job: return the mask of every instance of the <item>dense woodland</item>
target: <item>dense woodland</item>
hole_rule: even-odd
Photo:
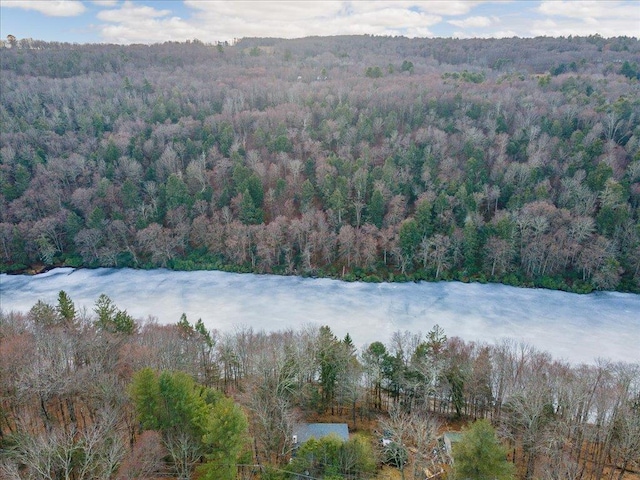
[[[27,314],[0,313],[0,479],[228,479],[343,479],[390,478],[378,470],[384,464],[401,471],[405,479],[424,479],[425,467],[436,473],[444,458],[435,453],[437,436],[451,423],[473,423],[470,444],[464,442],[448,478],[468,478],[463,465],[492,470],[481,478],[559,480],[631,479],[640,473],[640,365],[597,361],[589,365],[569,365],[531,347],[508,340],[492,346],[449,338],[437,324],[426,334],[396,331],[390,339],[355,348],[356,339],[338,339],[327,326],[268,333],[242,328],[226,333],[206,329],[201,321],[192,322],[184,316],[172,325],[136,321],[104,295],[97,299],[93,312],[77,311],[69,295],[61,291],[56,304],[37,302]],[[348,422],[351,438],[346,444],[331,438],[304,443],[291,463],[293,424],[319,418]],[[495,446],[494,463],[474,460],[475,450],[487,456],[490,444]],[[392,442],[383,449],[382,435]],[[474,437],[484,448],[472,447]]]
[[[485,40],[419,39],[362,36],[297,39],[245,39],[234,45],[206,45],[198,41],[152,45],[74,45],[21,39],[0,50],[2,73],[0,80],[0,270],[15,272],[58,265],[227,270],[330,276],[368,281],[438,279],[492,281],[586,292],[596,289],[640,290],[640,44],[636,38],[583,37]]]

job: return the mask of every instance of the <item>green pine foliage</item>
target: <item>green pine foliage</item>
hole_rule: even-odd
[[[304,443],[298,448],[292,461],[287,470],[293,473],[303,474],[318,478],[344,478],[363,479],[370,478],[376,470],[376,456],[370,442],[364,437],[357,435],[345,442],[333,434],[319,439],[311,438]]]
[[[96,314],[95,326],[100,330],[111,333],[116,333],[130,335],[136,332],[137,326],[133,317],[123,310],[118,309],[111,299],[106,294],[101,294],[95,304],[94,311]]]
[[[461,440],[453,445],[454,471],[454,479],[459,480],[515,480],[515,466],[507,460],[505,447],[501,445],[491,424],[486,420],[478,420],[464,431]]]
[[[158,372],[147,367],[134,374],[129,390],[142,429],[160,431],[176,465],[176,470],[182,472],[193,472],[196,466],[202,478],[210,480],[234,480],[237,474],[237,465],[247,447],[248,437],[248,421],[242,409],[231,399],[214,390],[199,385],[187,374],[180,372]],[[184,462],[184,455],[187,450],[192,461]],[[181,447],[175,451],[169,447],[178,443]]]

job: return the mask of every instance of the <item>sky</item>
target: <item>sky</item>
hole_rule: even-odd
[[[457,0],[360,0],[353,1],[313,0],[252,0],[0,0],[0,35],[3,40],[10,34],[19,39],[26,38],[77,43],[147,44],[198,39],[206,43],[250,37],[267,37],[290,38],[352,34],[416,37],[430,37],[485,38],[586,35],[598,34],[604,37],[623,36],[640,37],[640,0],[599,0],[593,1],[571,0],[498,0],[491,1]]]

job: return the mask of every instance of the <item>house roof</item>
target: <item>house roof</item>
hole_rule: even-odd
[[[332,434],[337,436],[341,439],[345,441],[349,440],[348,426],[347,424],[329,423],[314,423],[312,424],[299,424],[294,429],[294,435],[297,436],[297,443],[301,444],[312,438],[318,439]]]
[[[444,443],[447,454],[452,455],[452,445],[461,441],[463,434],[460,432],[451,431],[443,433],[443,437]]]
[[[462,433],[460,432],[449,431],[444,433],[444,437],[448,439],[451,443],[455,443],[460,441],[462,438]]]

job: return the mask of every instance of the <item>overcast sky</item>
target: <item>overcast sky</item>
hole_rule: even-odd
[[[234,38],[263,36],[293,38],[316,35],[365,34],[416,37],[511,37],[558,36],[599,34],[605,37],[620,36],[640,37],[640,0],[614,1],[553,0],[549,1],[518,0],[510,1],[434,0],[323,1],[301,0],[297,1],[139,0],[0,0],[0,29],[3,40],[9,33],[17,37],[83,43],[150,43],[196,39],[206,42],[230,40]]]

